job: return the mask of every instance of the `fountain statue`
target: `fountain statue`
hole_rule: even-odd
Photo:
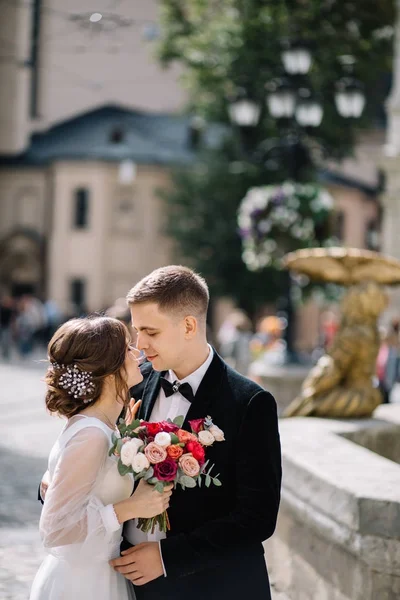
[[[341,302],[341,322],[332,344],[311,370],[302,385],[300,393],[283,412],[284,417],[305,416],[348,418],[369,417],[382,401],[381,394],[375,383],[375,366],[380,343],[378,328],[378,318],[389,302],[384,285],[400,284],[400,261],[371,251],[352,248],[313,248],[290,253],[285,258],[285,265],[289,270],[306,275],[312,280],[335,283],[350,287]]]

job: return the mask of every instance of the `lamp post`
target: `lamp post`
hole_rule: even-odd
[[[276,140],[266,140],[260,144],[258,150],[264,150],[266,157],[272,153],[279,154],[279,161],[268,160],[265,164],[272,164],[274,169],[280,162],[284,165],[288,178],[296,182],[309,179],[309,174],[313,166],[311,152],[304,140],[304,132],[310,133],[321,125],[324,114],[323,105],[320,98],[314,93],[307,77],[312,64],[312,57],[310,49],[300,41],[291,42],[285,41],[281,56],[285,72],[285,76],[266,82],[265,102],[270,115],[280,126],[280,131],[285,131],[285,135]],[[347,73],[335,84],[334,100],[338,112],[343,118],[356,119],[361,116],[365,103],[365,98],[362,85],[348,72],[353,69],[354,57],[342,57],[348,59],[342,63]],[[256,99],[240,96],[229,104],[229,115],[233,124],[239,127],[246,147],[247,154],[250,158],[249,148],[254,152],[257,148],[250,148],[251,130],[257,129],[262,112],[261,104]],[[293,291],[290,273],[286,271],[285,294],[282,305],[287,321],[287,326],[285,330],[285,337],[287,352],[287,362],[299,362],[294,347],[294,324],[295,312],[293,304]]]

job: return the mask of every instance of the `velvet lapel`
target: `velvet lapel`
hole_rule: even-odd
[[[140,408],[140,412],[139,417],[147,421],[149,420],[152,411],[160,389],[160,378],[163,373],[156,371],[152,370],[146,382],[143,392],[142,400],[142,404]]]
[[[195,396],[194,400],[191,404],[183,424],[184,429],[190,430],[189,421],[195,419],[206,417],[210,412],[210,408],[214,400],[218,398],[222,392],[222,384],[223,376],[227,367],[220,356],[216,352],[214,348],[214,356],[212,361],[202,380]]]

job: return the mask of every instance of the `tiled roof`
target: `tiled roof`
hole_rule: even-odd
[[[118,161],[129,159],[141,164],[161,164],[168,165],[189,163],[194,159],[195,153],[189,141],[189,135],[191,120],[189,116],[147,113],[111,105],[90,111],[54,126],[45,132],[33,135],[29,146],[23,153],[16,155],[0,156],[0,166],[15,165],[46,165],[58,160],[93,160]],[[204,144],[210,147],[216,146],[223,136],[223,126],[213,125],[204,131]]]

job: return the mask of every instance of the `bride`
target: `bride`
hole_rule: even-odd
[[[48,347],[50,364],[46,376],[47,391],[46,406],[49,411],[67,418],[67,422],[51,451],[48,464],[49,482],[39,526],[44,545],[48,553],[35,578],[29,600],[128,600],[133,592],[128,589],[126,579],[109,566],[108,561],[119,556],[122,526],[125,521],[140,517],[153,517],[168,508],[172,485],[160,493],[142,480],[133,494],[133,480],[131,475],[119,476],[116,459],[108,456],[116,421],[123,408],[129,407],[129,388],[143,380],[138,365],[138,352],[131,345],[126,327],[119,321],[106,317],[72,319],[62,325],[53,336]]]

